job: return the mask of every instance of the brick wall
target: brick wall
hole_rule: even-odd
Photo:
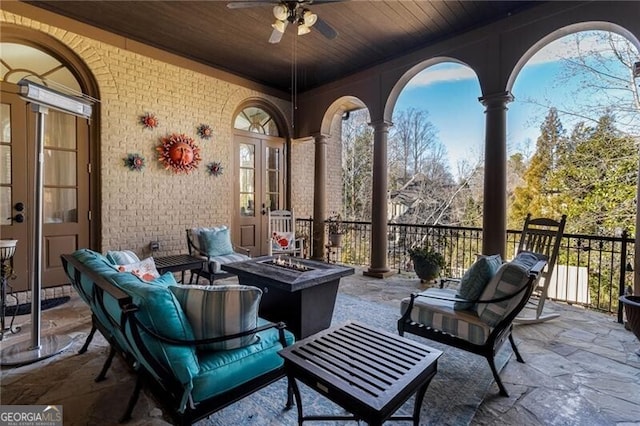
[[[291,167],[291,173],[293,177],[291,185],[291,192],[292,204],[297,218],[308,218],[313,216],[314,178],[315,169],[314,165],[315,151],[315,143],[313,138],[300,139],[292,142]]]
[[[308,218],[313,216],[313,209],[314,189],[313,185],[315,169],[315,143],[314,138],[305,138],[293,142],[292,147],[292,204],[295,208],[296,218]],[[332,211],[341,211],[342,196],[341,131],[342,122],[339,116],[333,120],[330,136],[326,138],[327,148],[327,157],[326,204],[327,210],[324,215],[325,220]]]
[[[233,114],[244,100],[257,98],[267,101],[287,115],[290,102],[145,56],[0,10],[0,22],[13,23],[49,34],[70,47],[87,65],[96,79],[100,92],[100,146],[101,204],[99,214],[102,220],[102,251],[113,249],[132,249],[140,255],[149,256],[148,244],[152,239],[160,242],[160,252],[153,255],[164,255],[186,251],[184,231],[187,227],[230,223],[232,218],[234,179],[234,164],[229,163],[233,152]],[[169,133],[185,133],[198,143],[202,160],[199,168],[190,174],[175,174],[162,168],[157,159],[156,147],[160,138]],[[299,147],[294,143],[293,158],[304,157],[294,168],[293,206],[300,202],[300,214],[307,216],[312,213],[313,179],[313,164],[312,145],[303,144]],[[129,171],[122,163],[128,153],[138,153],[145,157],[147,165],[142,172]],[[159,118],[159,126],[151,131],[139,125],[139,117],[146,112],[152,112]],[[196,127],[202,123],[210,124],[214,131],[213,139],[202,140],[196,135]],[[221,161],[225,171],[218,177],[210,177],[205,170],[205,165],[213,161]],[[303,179],[295,173],[304,173]]]

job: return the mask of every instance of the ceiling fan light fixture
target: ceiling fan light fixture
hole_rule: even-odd
[[[310,33],[310,29],[307,25],[303,24],[300,24],[298,27],[297,35],[304,35]]]
[[[274,24],[272,24],[272,27],[276,30],[282,33],[284,33],[288,24],[288,21],[276,20]]]
[[[288,17],[289,13],[288,8],[284,5],[280,4],[273,7],[273,14],[276,19],[280,21],[286,21]]]
[[[317,15],[309,10],[304,10],[302,16],[304,24],[306,27],[310,27],[314,25],[316,23],[317,19]]]

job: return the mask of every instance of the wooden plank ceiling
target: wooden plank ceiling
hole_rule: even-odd
[[[278,2],[260,1],[252,7],[230,9],[227,4],[235,1],[53,1],[26,1],[28,3],[126,37],[235,74],[286,92],[290,92],[293,58],[296,57],[298,91],[302,92],[415,50],[434,42],[485,25],[531,7],[536,1],[432,1],[420,0],[372,1],[298,0],[338,32],[338,36],[330,41],[316,29],[303,36],[297,36],[293,25],[289,25],[279,45],[268,43],[274,20],[273,5]]]

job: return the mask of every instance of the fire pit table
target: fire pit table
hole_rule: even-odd
[[[285,256],[264,256],[245,261],[221,265],[222,269],[238,276],[239,284],[255,286],[263,290],[259,313],[261,317],[271,321],[285,321],[288,329],[293,332],[298,340],[328,328],[331,323],[340,277],[354,274],[354,268],[339,265]]]

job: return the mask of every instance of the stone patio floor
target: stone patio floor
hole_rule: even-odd
[[[640,348],[640,343],[633,334],[616,321],[615,317],[558,303],[546,302],[545,313],[558,312],[560,317],[545,323],[514,326],[514,336],[525,364],[518,363],[513,356],[500,374],[510,394],[508,398],[499,396],[497,385],[492,385],[471,424],[480,425],[640,425],[640,357],[634,352]],[[411,293],[425,288],[413,274],[395,275],[383,280],[363,276],[362,270],[357,270],[355,275],[341,279],[340,292],[399,308],[400,300]],[[90,322],[88,310],[76,294],[70,303],[42,312],[42,335],[52,331],[64,332]],[[16,324],[23,324],[23,330],[15,335],[8,334],[0,347],[29,338],[29,316],[17,317]],[[2,368],[2,393],[11,392],[11,377],[22,368],[40,368],[37,363],[30,367]],[[64,391],[77,393],[79,401],[84,393],[80,383],[77,388]],[[46,393],[55,393],[57,389],[49,389]]]

